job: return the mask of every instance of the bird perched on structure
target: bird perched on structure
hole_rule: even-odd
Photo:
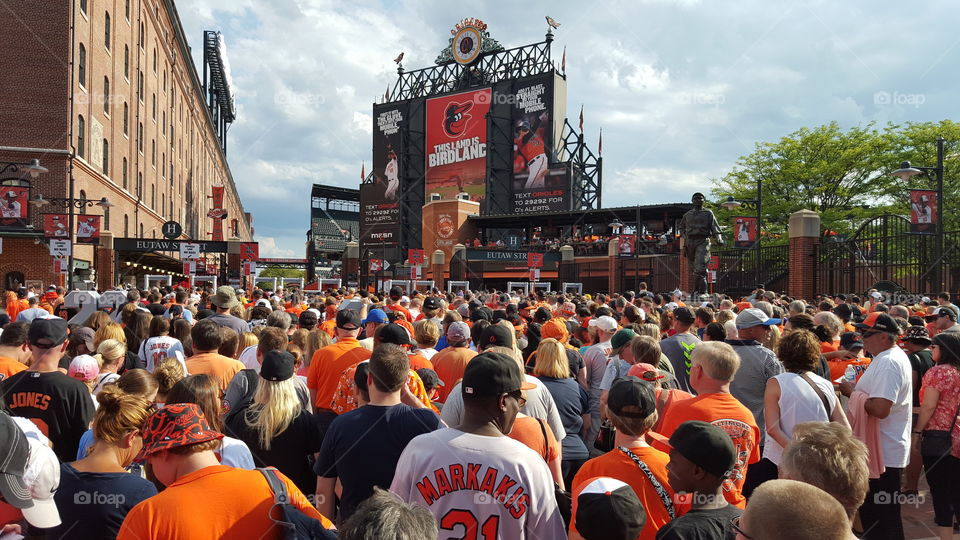
[[[401,52],[394,60],[395,63],[399,64],[402,60],[404,56],[404,52]]]
[[[546,20],[549,26],[550,26],[555,29],[558,29],[561,25],[562,24],[558,22],[549,16],[545,16]]]

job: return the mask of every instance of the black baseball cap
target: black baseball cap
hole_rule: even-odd
[[[631,486],[620,480],[609,477],[596,477],[585,482],[574,495],[577,499],[576,526],[577,532],[586,540],[632,540],[639,535],[647,520],[645,509]]]
[[[640,378],[633,376],[619,378],[608,391],[607,408],[618,417],[643,419],[650,416],[656,409],[656,398],[652,384]],[[631,407],[640,411],[627,411],[625,407]]]
[[[361,317],[357,311],[350,309],[345,309],[338,312],[336,318],[336,327],[348,330],[355,330],[360,328],[361,324]]]
[[[442,305],[440,299],[436,297],[429,297],[424,300],[422,305],[424,309],[440,309]]]
[[[690,308],[683,306],[673,309],[673,313],[676,320],[685,323],[691,323],[695,322],[696,318],[694,312]]]
[[[485,352],[474,357],[467,363],[461,383],[461,394],[477,397],[493,397],[508,393],[536,388],[534,384],[526,382],[517,361],[510,357],[501,353]]]
[[[894,318],[886,313],[874,311],[861,323],[854,324],[855,328],[862,330],[870,330],[879,331],[892,334],[899,334],[900,330]]]
[[[261,378],[270,381],[284,381],[292,378],[294,374],[295,358],[292,354],[284,350],[272,350],[265,353],[259,374]]]
[[[402,297],[404,293],[403,289],[398,286],[393,286],[389,291],[389,295],[391,299],[398,299]]]
[[[388,343],[398,345],[416,345],[410,338],[408,331],[403,327],[395,323],[389,323],[380,328],[377,333],[377,339],[379,343]]]
[[[490,321],[493,317],[493,313],[491,309],[485,306],[482,306],[473,311],[470,316],[470,320],[473,322],[476,322],[480,320],[485,320]]]
[[[425,389],[430,390],[437,387],[445,386],[444,382],[439,377],[436,372],[432,369],[424,367],[416,370],[416,372],[422,381]]]
[[[858,348],[862,349],[864,346],[861,334],[856,332],[848,332],[841,334],[839,347],[844,350],[851,351]]]
[[[714,476],[722,479],[726,478],[736,462],[736,450],[731,438],[722,428],[706,422],[693,420],[680,424],[669,439],[670,446],[684,457]]]
[[[501,346],[508,347],[512,345],[513,339],[511,330],[497,324],[483,329],[478,346],[483,349],[495,346]]]
[[[67,321],[60,318],[44,318],[33,320],[28,331],[28,342],[33,346],[46,349],[50,349],[58,346],[66,341],[68,333]]]

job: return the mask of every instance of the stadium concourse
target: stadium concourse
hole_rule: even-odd
[[[302,525],[300,538],[388,538],[729,538],[844,538],[949,538],[953,533],[959,451],[951,436],[960,402],[960,327],[950,293],[931,298],[888,295],[879,291],[799,299],[759,289],[744,298],[721,295],[692,299],[680,291],[657,293],[641,289],[610,294],[517,294],[494,290],[411,294],[397,287],[378,293],[350,288],[276,294],[258,289],[168,287],[103,291],[96,310],[76,311],[62,288],[8,291],[0,319],[0,431],[0,511],[5,533],[41,538],[286,538],[268,512],[279,489],[290,493],[281,519]],[[189,511],[182,503],[203,498],[203,512]]]

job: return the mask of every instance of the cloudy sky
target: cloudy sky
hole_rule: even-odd
[[[948,24],[960,15],[960,3],[944,0],[919,3],[741,0],[736,2],[644,0],[584,2],[443,1],[427,0],[368,2],[317,0],[180,0],[178,9],[199,66],[202,30],[219,30],[225,34],[239,117],[229,130],[228,159],[247,211],[252,211],[263,256],[304,256],[305,233],[309,227],[309,194],[313,182],[357,188],[362,161],[371,166],[371,105],[397,77],[392,59],[403,50],[406,70],[428,67],[448,41],[450,28],[462,17],[479,17],[489,25],[490,34],[508,48],[543,40],[546,14],[563,23],[554,40],[554,59],[567,47],[568,115],[574,118],[583,103],[587,138],[595,149],[599,127],[604,131],[604,206],[687,201],[694,190],[705,190],[758,142],[774,140],[801,127],[838,121],[841,125],[955,119],[960,35]]]

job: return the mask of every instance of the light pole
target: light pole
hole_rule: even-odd
[[[935,244],[933,279],[934,289],[933,294],[943,290],[942,273],[943,239],[943,193],[944,171],[944,153],[945,139],[941,136],[936,140],[937,156],[937,162],[935,167],[913,167],[909,161],[902,162],[901,167],[889,174],[899,177],[905,182],[918,175],[924,175],[929,178],[932,172],[937,183],[936,220],[935,229],[936,233]]]
[[[764,285],[761,281],[761,256],[762,236],[761,232],[762,228],[762,179],[757,177],[757,195],[756,199],[736,199],[732,196],[728,196],[726,201],[722,203],[723,207],[731,211],[740,207],[748,208],[755,205],[756,211],[756,239],[754,243],[753,249],[755,249],[755,287],[763,287]],[[734,231],[734,244],[736,241],[736,231]]]

